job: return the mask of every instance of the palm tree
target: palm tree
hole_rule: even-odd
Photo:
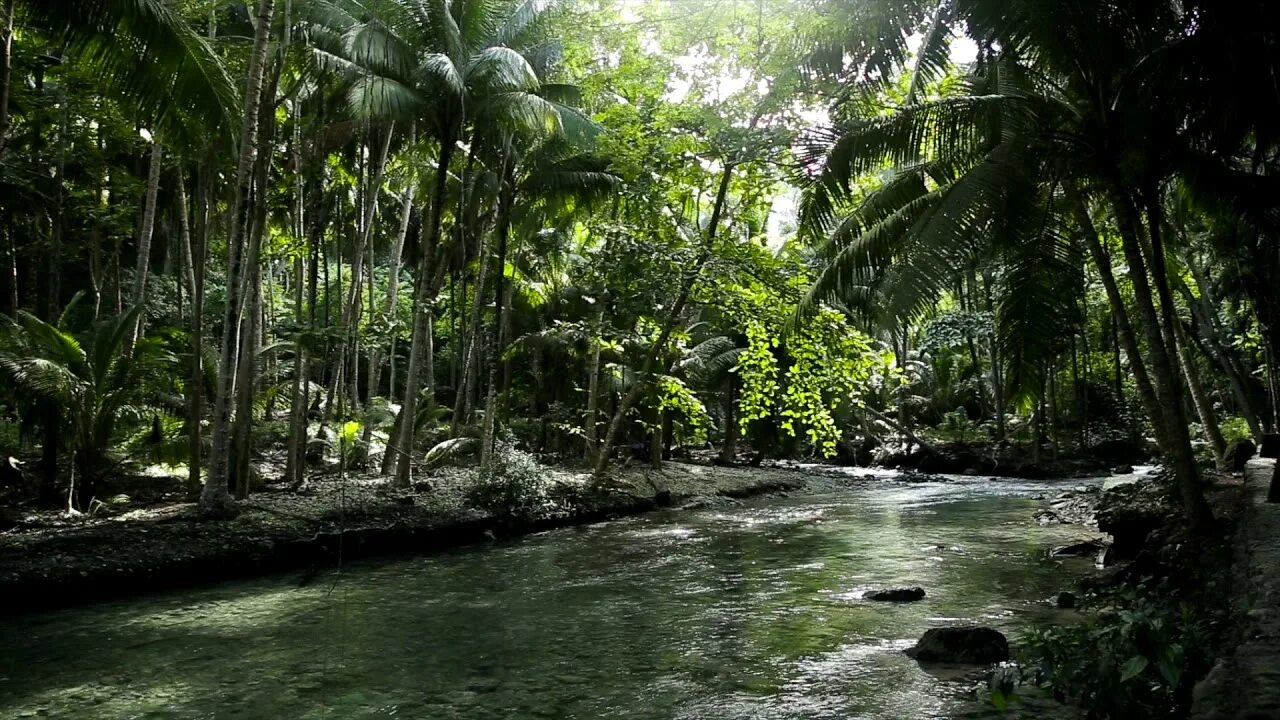
[[[539,94],[542,87],[538,71],[553,54],[554,44],[546,42],[542,26],[543,4],[530,0],[521,3],[435,0],[387,0],[378,19],[336,3],[323,5],[311,24],[318,62],[350,76],[349,104],[360,117],[412,121],[435,140],[439,149],[415,283],[413,330],[400,414],[388,451],[397,454],[396,483],[405,486],[410,478],[413,424],[402,419],[415,417],[429,339],[429,320],[444,274],[439,266],[439,250],[450,172],[460,141],[467,140],[468,159],[460,185],[468,193],[472,168],[483,143],[497,140],[480,134],[484,128],[561,130],[569,114],[556,102]]]
[[[912,11],[896,18],[893,33],[908,33],[927,17],[943,17],[972,36],[982,51],[962,93],[919,101],[913,98],[890,116],[848,120],[823,140],[809,159],[819,170],[807,201],[805,227],[816,236],[828,237],[829,263],[812,290],[809,304],[869,287],[886,297],[890,318],[910,317],[946,289],[954,271],[991,252],[1002,258],[1004,301],[996,316],[1003,351],[1014,372],[1033,378],[1069,308],[1064,302],[1078,278],[1079,239],[1087,247],[1106,284],[1111,270],[1089,213],[1105,208],[1114,220],[1134,294],[1138,330],[1148,346],[1144,366],[1151,381],[1139,380],[1139,389],[1163,450],[1171,457],[1188,517],[1199,526],[1209,519],[1190,448],[1173,327],[1176,314],[1166,271],[1160,186],[1179,169],[1178,149],[1189,145],[1183,131],[1188,113],[1168,91],[1186,67],[1162,60],[1201,27],[1166,2],[1121,3],[1101,0],[1064,6],[1031,0],[959,0],[944,4],[902,3]],[[852,197],[851,179],[890,167],[882,187],[859,203]],[[1124,331],[1128,311],[1110,286],[1107,293]],[[907,51],[900,47],[884,66],[904,64]],[[1140,357],[1134,337],[1126,340],[1132,361]],[[936,63],[917,65],[928,75]],[[869,85],[883,88],[883,75]],[[870,67],[884,59],[866,58]]]
[[[23,311],[14,320],[0,315],[0,375],[18,397],[19,405],[30,409],[53,408],[53,413],[41,412],[40,417],[55,419],[43,428],[47,454],[51,450],[55,457],[63,440],[73,459],[73,480],[69,504],[85,510],[94,497],[100,475],[110,466],[107,457],[121,421],[139,422],[163,410],[157,399],[164,375],[171,370],[175,360],[159,338],[144,337],[131,342],[131,336],[143,307],[137,306],[127,312],[98,322],[84,337],[77,337],[67,329],[68,313],[54,325]],[[41,496],[50,501],[56,474],[47,471]]]
[[[226,71],[206,39],[195,32],[168,0],[8,0],[2,10],[5,27],[3,67],[0,71],[0,157],[4,152],[9,116],[11,46],[15,22],[19,17],[55,38],[70,55],[84,59],[94,71],[104,90],[120,97],[151,121],[152,127],[173,142],[185,145],[198,141],[206,133],[229,139],[236,112],[235,89]]]
[[[506,288],[508,257],[518,253],[520,239],[555,225],[556,220],[598,203],[617,187],[621,179],[607,171],[607,161],[581,152],[577,146],[559,137],[539,142],[535,139],[526,151],[516,142],[505,143],[503,151],[507,156],[501,165],[507,170],[499,188],[499,207],[497,225],[498,245],[495,259],[494,322],[490,337],[488,382],[481,450],[482,464],[488,460],[493,447],[498,411],[496,402],[498,369],[509,337],[510,302]],[[522,231],[512,234],[512,225]]]
[[[268,62],[269,41],[275,0],[259,0],[256,15],[255,34],[250,57],[233,200],[230,213],[231,225],[228,239],[227,294],[222,331],[211,437],[211,460],[208,475],[200,499],[200,511],[207,516],[224,517],[236,514],[235,504],[228,491],[229,459],[231,444],[231,410],[238,405],[235,395],[252,391],[241,383],[233,383],[238,357],[240,363],[252,363],[251,353],[237,353],[234,345],[237,335],[242,334],[246,343],[251,333],[237,333],[242,309],[242,298],[246,297],[258,258],[252,243],[246,248],[245,238],[250,234],[252,207],[250,194],[259,148],[259,130],[265,70]]]

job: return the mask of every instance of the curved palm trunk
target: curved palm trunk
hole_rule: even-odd
[[[1163,449],[1169,456],[1176,476],[1185,514],[1193,527],[1203,528],[1213,521],[1212,513],[1203,495],[1191,445],[1187,421],[1183,407],[1180,389],[1171,360],[1173,354],[1165,342],[1165,331],[1157,313],[1142,249],[1141,231],[1136,209],[1121,189],[1115,188],[1111,199],[1116,215],[1139,316],[1150,350],[1150,369],[1162,407],[1154,421],[1165,423],[1167,444]],[[1164,267],[1157,267],[1156,272],[1164,272]]]
[[[1130,370],[1133,375],[1139,398],[1157,436],[1157,442],[1163,449],[1169,442],[1165,425],[1161,420],[1162,414],[1161,405],[1140,350],[1134,329],[1114,275],[1110,259],[1103,250],[1096,227],[1093,223],[1083,199],[1073,184],[1065,183],[1064,188],[1067,201],[1081,231],[1082,238],[1098,272],[1111,308],[1118,344],[1129,358]]]
[[[236,514],[236,505],[227,490],[232,398],[231,392],[235,361],[232,343],[236,334],[237,316],[240,300],[243,246],[251,219],[250,192],[254,165],[258,152],[259,110],[261,102],[264,73],[268,54],[271,23],[275,0],[259,0],[253,49],[250,59],[234,197],[232,202],[230,231],[228,237],[227,296],[220,347],[218,379],[213,418],[211,463],[200,501],[201,513],[210,516],[228,516]]]
[[[434,310],[434,258],[440,235],[449,165],[454,152],[452,137],[442,138],[426,236],[415,281],[415,310],[409,362],[406,374],[403,399],[393,442],[388,444],[388,453],[395,453],[397,457],[395,485],[406,488],[411,482],[412,452],[414,433],[414,423],[425,355],[429,344],[430,323],[429,319]]]

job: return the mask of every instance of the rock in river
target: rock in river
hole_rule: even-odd
[[[905,651],[907,655],[923,662],[959,663],[964,664],[986,664],[1007,661],[1009,657],[1009,646],[1005,636],[992,628],[982,627],[944,627],[927,630],[915,646]]]
[[[880,590],[875,590],[864,593],[863,599],[874,601],[897,602],[911,602],[918,601],[924,598],[926,593],[921,587],[905,587],[903,588],[892,588]]]
[[[1085,557],[1096,556],[1099,551],[1103,549],[1104,545],[1101,541],[1095,540],[1090,540],[1064,546],[1056,547],[1051,551],[1050,556],[1055,558],[1064,557]]]

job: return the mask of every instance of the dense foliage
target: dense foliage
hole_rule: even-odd
[[[302,487],[327,427],[359,427],[350,460],[392,476],[399,487],[463,453],[424,455],[433,448],[468,447],[487,468],[504,433],[545,461],[585,462],[603,476],[619,455],[664,458],[705,449],[732,463],[748,448],[755,456],[847,456],[849,448],[950,441],[1026,447],[1036,461],[1151,436],[1179,474],[1186,513],[1206,523],[1192,442],[1221,459],[1232,441],[1277,429],[1277,121],[1275,11],[1268,4],[1091,0],[1066,9],[1035,0],[799,0],[718,3],[688,8],[648,3],[436,0],[93,0],[86,3],[7,1],[0,84],[0,284],[8,317],[2,339],[4,453],[32,458],[40,498],[89,509],[96,483],[121,467],[163,458],[186,466],[187,486],[210,515],[229,514],[250,489],[254,458],[283,447],[287,482]]]

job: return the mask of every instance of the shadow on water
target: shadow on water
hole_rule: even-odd
[[[272,578],[62,611],[0,624],[0,716],[71,718],[603,718],[952,718],[984,715],[943,677],[925,672],[900,652],[930,625],[981,621],[1014,635],[1028,620],[1052,613],[1045,601],[1072,578],[1045,555],[1045,547],[1090,535],[1083,528],[1040,528],[1029,519],[1046,484],[969,482],[941,485],[877,484],[829,496],[760,501],[723,509],[660,513],[589,527],[548,532],[522,541],[411,559],[357,564],[298,588],[292,578]],[[869,604],[858,597],[868,587],[906,584],[926,587],[927,600],[912,604]]]

